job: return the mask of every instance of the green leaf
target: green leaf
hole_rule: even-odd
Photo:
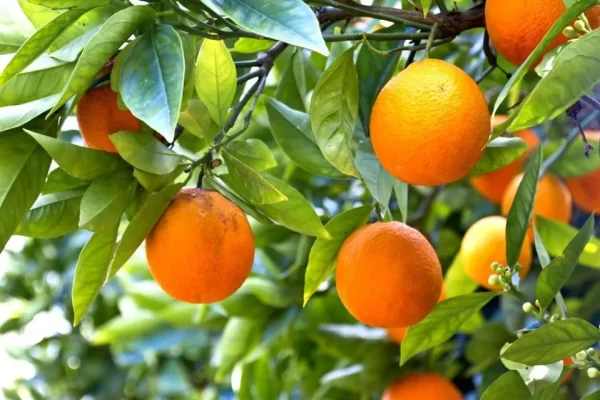
[[[77,21],[62,32],[50,46],[48,51],[52,57],[62,60],[71,62],[76,61],[79,55],[91,39],[98,31],[103,24],[115,13],[123,7],[115,4],[109,4],[88,11],[80,17]]]
[[[563,371],[559,379],[557,379],[552,383],[546,386],[539,391],[536,392],[532,398],[532,400],[553,400],[558,390],[562,383],[562,380],[565,376]]]
[[[468,294],[475,292],[478,286],[479,285],[466,275],[462,261],[459,252],[455,257],[445,276],[445,287],[446,297],[450,298]]]
[[[269,40],[246,38],[242,37],[235,42],[234,46],[230,51],[245,54],[252,54],[269,50],[273,45],[275,41]]]
[[[125,210],[135,191],[137,184],[133,178],[131,170],[125,170],[94,181],[86,191],[81,201],[79,226],[94,232],[102,232],[115,225],[119,222]]]
[[[108,279],[112,278],[118,271],[129,259],[139,247],[167,208],[175,196],[184,185],[183,183],[176,183],[168,186],[158,192],[150,194],[145,198],[136,214],[128,225],[117,245],[114,256],[110,264],[108,275]]]
[[[215,10],[223,13],[243,28],[263,36],[315,51],[327,56],[328,51],[322,36],[318,21],[314,13],[307,4],[300,0],[280,0],[276,2],[266,2],[259,0],[207,0],[208,5]]]
[[[30,3],[38,5],[52,9],[60,9],[83,8],[91,8],[100,6],[106,4],[111,0],[26,0]]]
[[[71,63],[69,64],[60,64],[53,67],[24,72],[15,76],[0,88],[0,107],[20,105],[53,95],[61,91],[63,86],[66,82],[75,64]]]
[[[506,84],[497,98],[493,110],[493,115],[495,115],[513,87],[517,84],[544,53],[548,46],[562,31],[568,25],[587,9],[596,4],[596,0],[581,0],[576,3],[567,10],[553,25],[540,42],[535,49],[514,73]],[[507,121],[495,127],[493,133],[490,137],[490,141],[499,136],[506,131],[508,126],[512,123],[512,119],[518,114],[518,109]]]
[[[46,181],[42,189],[42,194],[50,194],[58,192],[69,191],[69,190],[83,187],[87,186],[92,182],[72,177],[68,174],[61,168],[56,168],[48,174]]]
[[[27,0],[17,0],[22,11],[25,15],[29,21],[35,28],[35,29],[39,29],[56,17],[60,14],[60,11],[50,9],[31,3]],[[13,1],[13,8],[15,5],[15,1]],[[7,3],[4,0],[3,3]]]
[[[514,266],[517,262],[519,258],[533,212],[533,208],[538,184],[540,178],[542,162],[542,154],[541,147],[538,146],[532,157],[531,161],[526,171],[520,184],[507,217],[506,240],[507,245],[506,250],[507,262],[509,266]]]
[[[469,176],[476,176],[489,173],[506,166],[518,159],[528,150],[528,144],[523,140],[516,137],[511,138],[499,137],[489,143],[485,149],[482,157],[480,160],[471,171]]]
[[[0,107],[0,132],[19,127],[25,124],[49,109],[50,109],[60,96],[60,94],[55,94],[50,96],[26,103],[12,106]]]
[[[267,279],[259,277],[248,277],[243,286],[256,296],[263,303],[276,308],[285,308],[289,307],[293,304],[298,304],[300,300],[299,292],[289,288],[280,285]]]
[[[396,198],[397,204],[398,202],[398,207],[402,217],[402,222],[406,224],[408,217],[408,195],[409,185],[394,178],[393,181],[393,187]]]
[[[71,10],[61,14],[38,30],[28,39],[23,44],[4,69],[0,75],[0,88],[14,76],[22,71],[36,59],[47,49],[60,33],[78,19],[84,12],[80,10]]]
[[[63,91],[59,100],[51,111],[52,114],[74,96],[81,93],[91,86],[96,76],[108,60],[116,53],[123,43],[133,35],[141,25],[154,20],[156,13],[152,8],[145,6],[132,6],[119,11],[109,18],[94,35],[85,47],[67,84]]]
[[[373,105],[379,92],[391,77],[402,53],[398,51],[383,56],[374,52],[367,45],[363,44],[359,51],[356,62],[356,66],[359,79],[359,114],[362,125],[365,132],[369,132],[370,119]],[[382,51],[388,51],[395,47],[403,45],[405,41],[401,40],[399,41],[391,41],[373,42],[371,45]],[[377,31],[383,33],[397,33],[399,29],[397,25]]]
[[[320,219],[311,205],[305,197],[293,187],[281,180],[272,176],[265,175],[265,179],[286,197],[288,201],[284,201],[273,204],[265,204],[258,206],[261,211],[275,222],[289,229],[306,235],[320,237],[328,239],[331,237],[323,225]]]
[[[391,198],[395,179],[385,170],[375,155],[370,142],[364,142],[358,147],[355,159],[355,163],[360,175],[371,195],[381,206],[383,210],[387,210]]]
[[[598,390],[584,397],[582,400],[600,400],[600,390]]]
[[[219,126],[213,121],[206,105],[202,101],[195,99],[190,99],[186,110],[179,114],[179,124],[183,126],[190,133],[206,141],[207,143],[212,142],[219,130]]]
[[[231,55],[224,42],[219,40],[204,40],[197,57],[196,66],[195,88],[199,98],[206,106],[212,119],[222,128],[225,124],[229,108],[232,104],[237,88],[237,72]]]
[[[570,178],[582,176],[592,172],[600,168],[600,157],[597,153],[593,154],[589,157],[584,157],[584,144],[579,140],[574,140],[568,147],[565,153],[559,159],[554,162],[550,168],[550,172],[562,178]],[[559,150],[565,143],[567,139],[563,139],[549,142],[544,145],[544,153],[547,159],[552,154]],[[598,144],[598,141],[592,141],[592,144],[595,148]]]
[[[149,312],[142,312],[140,311],[126,317],[118,316],[101,325],[94,333],[91,342],[95,345],[113,344],[130,340],[138,337],[147,335],[160,327],[163,322],[155,313]]]
[[[437,304],[425,319],[414,325],[409,328],[401,346],[401,365],[405,364],[411,358],[418,353],[443,343],[452,337],[471,316],[482,308],[498,294],[493,292],[480,292],[451,298]]]
[[[594,30],[566,46],[557,56],[552,69],[533,89],[521,104],[508,129],[514,131],[531,127],[553,119],[561,114],[600,82],[600,58],[597,51],[597,44],[600,39],[600,31]]]
[[[569,242],[577,235],[577,230],[569,225],[561,222],[537,216],[536,219],[536,226],[545,246],[549,253],[555,256],[559,256],[563,253]],[[600,269],[600,238],[593,236],[585,247],[579,259],[580,264],[590,267]]]
[[[353,60],[354,46],[342,55],[326,70],[318,81],[311,100],[310,111],[311,124],[317,144],[326,159],[341,172],[347,175],[358,177],[357,171],[354,165],[352,150],[352,139],[358,115],[358,78]]]
[[[109,137],[124,160],[134,167],[147,172],[158,175],[164,175],[169,174],[176,170],[183,158],[163,144],[150,133],[140,132],[121,131],[111,135]]]
[[[231,372],[235,364],[243,358],[250,350],[253,345],[257,342],[261,323],[260,321],[233,317],[228,320],[227,324],[224,329],[217,349],[218,367],[216,374],[216,381],[221,381]]]
[[[242,162],[251,168],[257,171],[261,171],[276,167],[277,163],[273,155],[266,144],[258,139],[251,138],[243,140],[236,140],[229,143],[226,147],[228,152]]]
[[[40,193],[51,162],[50,158],[36,142],[20,130],[13,130],[0,135],[0,186],[0,244],[0,253],[4,248],[7,242]]]
[[[135,169],[133,175],[144,188],[150,192],[154,192],[158,191],[162,189],[171,183],[182,174],[189,164],[180,164],[174,171],[168,174],[164,175],[158,175],[150,173],[137,169]]]
[[[532,399],[532,396],[520,375],[517,371],[510,371],[503,374],[497,379],[486,389],[481,398],[481,400],[503,400],[507,399],[516,400],[528,400]]]
[[[305,306],[312,295],[316,292],[318,288],[334,270],[338,253],[341,247],[348,236],[357,229],[366,223],[372,210],[372,206],[368,205],[351,209],[335,216],[324,227],[331,236],[331,239],[317,238],[311,249],[305,275],[304,294],[304,300],[303,305]]]
[[[476,330],[466,345],[465,354],[465,358],[471,365],[468,371],[468,375],[472,375],[477,372],[480,372],[485,370],[498,360],[498,356],[505,343],[514,339],[514,335],[506,329],[503,322],[498,321],[489,323]]]
[[[580,319],[571,318],[566,320],[560,320],[550,323],[522,336],[518,339],[502,354],[502,358],[521,363],[529,366],[550,364],[559,361],[591,346],[600,340],[600,330],[596,327],[585,321]]]
[[[122,67],[119,82],[119,92],[124,103],[134,116],[141,120],[164,137],[169,142],[174,141],[174,133],[182,102],[185,66],[182,41],[175,29],[168,25],[163,24],[152,28],[142,36],[131,50]]]
[[[75,145],[71,143],[42,135],[26,130],[25,131],[34,138],[62,169],[70,175],[76,178],[86,180],[92,180],[127,168],[127,164],[116,154],[88,148]]]
[[[266,179],[255,170],[241,161],[232,153],[225,149],[222,154],[227,167],[229,174],[221,177],[224,181],[243,197],[255,205],[276,203],[288,200],[286,196]]]
[[[305,60],[305,56],[302,51],[297,51],[291,56],[291,60],[286,63],[281,77],[277,86],[274,98],[287,107],[304,112],[306,110],[305,103],[307,96],[307,68],[312,65]]]
[[[112,257],[118,230],[118,223],[111,228],[101,233],[94,233],[82,250],[77,263],[73,280],[72,299],[74,314],[74,326],[78,325],[92,303],[99,293],[106,280],[109,263]]]
[[[279,101],[272,98],[267,98],[267,112],[270,126],[274,139],[288,157],[301,168],[314,174],[338,179],[343,177],[323,156],[317,145],[313,135],[308,114],[294,110]]]
[[[590,239],[594,231],[594,215],[591,215],[587,222],[567,246],[562,255],[556,258],[542,270],[537,282],[536,291],[536,297],[541,304],[542,309],[546,309],[568,280],[577,266],[578,260]]]
[[[60,237],[73,232],[79,229],[79,210],[84,191],[83,189],[75,189],[62,192],[41,196],[23,218],[14,234],[43,239],[47,239]]]

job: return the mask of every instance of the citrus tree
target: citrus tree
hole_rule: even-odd
[[[1,304],[6,313],[0,332],[34,339],[7,347],[11,357],[34,367],[28,376],[17,376],[4,391],[6,398],[91,398],[388,399],[600,399],[600,362],[595,347],[600,340],[600,241],[594,213],[600,209],[599,101],[594,92],[600,80],[600,6],[596,0],[488,0],[481,1],[383,0],[4,0],[0,6],[0,217]]]

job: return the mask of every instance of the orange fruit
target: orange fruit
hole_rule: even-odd
[[[567,187],[571,194],[574,202],[577,205],[583,210],[587,212],[600,212],[600,168],[588,174],[578,177],[566,179],[566,183]]]
[[[563,377],[561,381],[561,384],[565,384],[570,378],[573,373],[573,369],[569,369]],[[572,357],[568,357],[563,360],[563,368],[565,368],[568,366],[573,364],[573,362]]]
[[[142,128],[140,121],[133,116],[130,112],[119,109],[117,102],[118,94],[112,91],[109,85],[104,85],[90,90],[83,96],[77,107],[76,115],[81,134],[87,146],[94,149],[117,153],[116,148],[110,140],[109,135],[123,130],[139,132]]]
[[[396,343],[400,344],[404,338],[407,332],[409,327],[400,327],[398,328],[389,328],[386,330],[389,338]],[[444,301],[446,299],[445,290],[445,282],[442,283],[442,288],[440,296],[437,303]]]
[[[515,65],[521,65],[542,40],[545,35],[566,10],[563,0],[487,0],[485,8],[486,27],[492,43],[499,53]],[[596,6],[586,12],[592,27],[596,28],[600,23],[600,6]],[[569,40],[561,32],[546,49],[544,54]],[[538,61],[542,60],[543,54]]]
[[[573,198],[573,202],[583,210],[587,212],[600,212],[600,169],[598,169],[582,176],[571,178],[567,178],[565,182]],[[597,146],[600,139],[600,131],[587,131],[586,135],[591,144],[595,147]],[[600,20],[600,11],[597,16]]]
[[[547,173],[539,182],[534,204],[533,214],[567,223],[570,221],[572,210],[572,198],[566,186],[557,178]],[[520,183],[524,175],[519,173],[511,182],[507,188],[502,201],[502,211],[504,215],[508,215]]]
[[[499,216],[491,216],[479,220],[468,229],[461,243],[460,254],[465,273],[474,281],[485,288],[496,290],[501,289],[501,286],[493,286],[488,283],[489,276],[495,273],[491,268],[492,263],[496,262],[506,266],[507,262],[506,257],[506,218]],[[523,278],[527,275],[531,266],[532,260],[531,242],[526,238],[518,261],[521,266],[520,277]]]
[[[495,204],[500,204],[504,193],[511,180],[521,171],[522,164],[524,160],[539,143],[539,138],[532,130],[523,130],[516,133],[515,136],[525,140],[529,146],[529,150],[518,159],[506,166],[486,174],[475,177],[471,179],[471,183],[474,189],[485,198]],[[495,116],[492,120],[492,126],[494,127],[506,121],[508,117],[504,116]]]
[[[373,108],[370,124],[370,134],[375,153],[385,169],[395,177],[407,183],[417,185],[438,185],[456,181],[464,177],[480,159],[490,132],[490,117],[485,97],[473,79],[459,68],[442,60],[427,59],[412,64],[389,81],[379,94]]]
[[[176,196],[146,239],[146,254],[150,270],[154,278],[164,291],[176,299],[191,303],[208,303],[220,301],[234,293],[242,284],[250,273],[254,257],[254,237],[245,215],[237,206],[216,191],[188,188],[184,188]]]
[[[405,224],[398,222],[379,223],[363,226],[351,234],[344,242],[337,257],[336,276],[337,290],[343,304],[356,319],[367,325],[385,328],[403,327],[415,324],[425,317],[436,304],[440,296],[443,280],[441,266],[434,249],[421,233]]]
[[[419,373],[406,376],[400,379],[387,388],[383,395],[382,400],[406,400],[416,399],[449,400],[462,400],[463,396],[457,387],[449,380],[441,375],[433,373]]]

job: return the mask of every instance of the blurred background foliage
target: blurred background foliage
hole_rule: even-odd
[[[499,348],[514,337],[510,332],[529,326],[532,322],[524,319],[520,303],[507,295],[488,304],[479,318],[474,318],[449,343],[422,354],[400,369],[398,345],[388,339],[384,330],[368,328],[358,324],[343,307],[330,280],[322,285],[304,309],[302,305],[304,273],[313,238],[294,233],[282,227],[252,222],[258,251],[251,277],[233,297],[214,305],[189,305],[169,299],[152,280],[141,250],[103,290],[80,326],[72,328],[71,287],[76,260],[89,234],[81,232],[54,240],[12,239],[0,258],[0,382],[6,399],[265,399],[377,399],[387,384],[408,371],[435,370],[453,378],[470,399],[476,399],[492,381],[506,371],[498,359]],[[428,234],[446,271],[453,264],[466,228],[483,216],[498,214],[498,209],[475,193],[466,180],[446,186],[438,197],[431,196],[432,188],[411,187],[409,193],[409,220]],[[371,201],[367,190],[359,180],[333,180],[304,171],[291,162],[273,140],[263,95],[244,138],[259,138],[269,144],[280,165],[272,173],[287,180],[310,200],[324,221],[344,210]],[[331,59],[290,48],[278,60],[264,93],[305,110],[316,81]],[[600,321],[600,269],[578,268],[564,292],[571,313],[597,325]],[[453,62],[475,78],[483,74],[488,65],[482,50],[482,29],[464,33],[451,43],[434,49],[431,56]],[[565,116],[535,130],[540,136],[548,139],[548,155],[574,126]],[[578,372],[560,392],[561,399],[576,398],[590,389],[591,381]],[[491,105],[507,79],[498,69],[480,84]],[[207,145],[194,136],[185,132],[179,143],[194,153]],[[538,78],[532,73],[511,96],[513,105],[534,85]],[[447,275],[448,296],[461,294],[469,283]],[[538,263],[522,286],[531,293],[539,267]],[[585,220],[585,214],[576,210],[572,225],[579,227]],[[80,143],[77,133],[63,132],[60,138]],[[376,26],[368,19],[352,29],[369,30]],[[578,163],[583,153],[576,152],[563,162]],[[346,44],[334,43],[330,53],[338,55]],[[249,59],[253,55],[233,52],[235,60]],[[472,5],[470,1],[455,1],[459,10]],[[303,73],[305,87],[299,90],[297,73]],[[357,57],[377,57],[363,48]],[[368,82],[369,69],[363,69],[360,81]],[[402,68],[408,54],[401,54],[397,68]],[[515,68],[501,60],[501,65],[510,71]],[[396,1],[379,1],[386,6]],[[229,48],[240,46],[231,40]]]

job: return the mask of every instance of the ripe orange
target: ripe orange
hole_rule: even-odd
[[[566,10],[563,0],[487,0],[485,9],[486,27],[493,44],[500,54],[515,65],[521,65],[533,51],[553,25]],[[600,23],[600,7],[596,6],[586,12],[591,27],[596,28]],[[548,52],[559,45],[567,42],[567,38],[560,33],[544,52]]]
[[[488,279],[494,272],[491,268],[492,263],[496,262],[506,266],[507,262],[506,257],[506,239],[505,235],[506,227],[506,218],[499,216],[491,216],[479,220],[468,229],[461,243],[460,255],[463,265],[465,273],[474,281],[485,288],[497,290],[502,286],[493,286],[488,283]],[[521,266],[520,277],[523,278],[528,274],[532,261],[531,243],[527,238],[523,245],[520,256],[518,261]]]
[[[401,327],[397,328],[389,328],[386,330],[388,335],[391,340],[399,344],[401,343],[405,336],[407,332],[409,327]],[[444,301],[446,299],[445,290],[445,282],[442,283],[442,288],[440,296],[437,303]]]
[[[254,257],[254,238],[249,224],[244,213],[235,205],[216,191],[184,188],[180,191],[146,239],[146,252],[150,271],[157,282],[172,298],[191,303],[208,303],[220,301],[234,293],[242,284],[249,275]]]
[[[485,198],[495,204],[500,204],[504,193],[511,180],[521,171],[522,164],[524,160],[539,143],[539,138],[532,130],[524,130],[516,133],[515,136],[519,137],[527,142],[529,149],[523,156],[504,167],[489,173],[472,178],[471,183],[474,189]],[[504,116],[495,116],[492,120],[492,126],[494,127],[506,121],[508,117]]]
[[[420,232],[400,222],[382,223],[378,222],[358,229],[346,239],[338,255],[336,271],[336,284],[341,301],[352,315],[364,324],[383,328],[404,327],[417,323],[427,315],[439,300],[443,279],[440,263],[434,250],[427,240]]]
[[[379,94],[372,111],[370,125],[370,133],[375,153],[386,170],[399,180],[416,185],[439,185],[462,179],[482,157],[482,150],[487,141],[490,131],[490,117],[485,97],[473,79],[459,68],[442,60],[427,59],[412,64],[389,81]]]
[[[583,210],[589,212],[600,212],[600,169],[599,169],[582,176],[566,179],[566,184],[573,198],[573,202],[579,206]],[[586,134],[590,142],[596,147],[600,138],[600,131],[587,131]],[[597,16],[600,20],[600,11]]]
[[[81,134],[87,146],[94,149],[117,153],[116,148],[110,140],[109,135],[123,130],[132,131],[141,131],[141,122],[133,116],[130,112],[119,109],[117,104],[118,94],[112,91],[109,85],[105,85],[90,90],[84,95],[78,105],[76,114]]]
[[[534,205],[533,214],[567,223],[570,221],[572,210],[572,198],[566,186],[557,178],[549,174],[547,174],[539,181]],[[522,173],[513,179],[507,188],[502,201],[502,211],[504,215],[508,215],[520,183],[523,177]]]
[[[387,388],[383,395],[382,400],[406,400],[416,399],[449,400],[462,400],[463,396],[457,387],[449,380],[441,375],[433,373],[418,373],[403,377]]]

